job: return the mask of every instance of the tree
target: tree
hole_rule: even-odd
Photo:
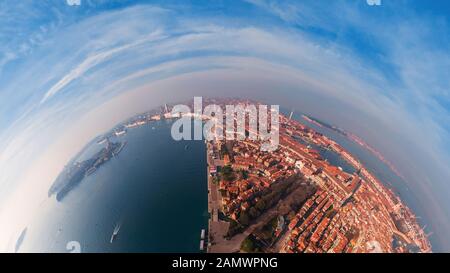
[[[258,201],[255,206],[257,210],[258,208],[259,212],[263,212],[265,210],[266,206],[266,201],[265,203],[264,199],[262,199]]]
[[[246,226],[249,224],[249,218],[247,213],[245,212],[241,212],[239,219],[240,224]]]
[[[243,179],[247,179],[248,177],[248,171],[244,170],[241,170],[241,175]]]
[[[249,215],[251,218],[252,219],[256,219],[260,214],[260,213],[255,207],[251,207],[249,210]]]
[[[224,180],[229,181],[233,181],[235,177],[234,174],[232,167],[228,165],[225,165],[221,170],[221,175]]]
[[[217,185],[220,181],[220,177],[219,176],[215,176],[213,179],[213,183]]]
[[[253,241],[248,237],[246,238],[245,238],[241,245],[241,249],[246,252],[254,252],[255,248]]]
[[[229,237],[231,237],[240,232],[241,228],[241,225],[235,221],[234,220],[230,220],[230,225],[226,236]]]

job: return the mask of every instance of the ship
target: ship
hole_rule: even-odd
[[[126,130],[123,129],[118,131],[117,130],[114,132],[115,136],[121,136],[126,134]]]
[[[105,143],[106,143],[107,139],[108,138],[103,138],[99,140],[98,139],[97,144],[101,145]]]
[[[201,238],[202,240],[205,239],[205,229],[202,229],[201,232]]]
[[[113,242],[116,238],[120,229],[121,225],[120,227],[120,224],[117,224],[115,227],[111,236],[110,243],[114,243]]]
[[[205,237],[206,232],[204,228],[203,230],[202,228],[200,236],[201,237],[200,244],[200,248],[199,246],[200,251],[204,251],[205,250],[205,246],[206,242]]]
[[[89,176],[90,175],[96,171],[96,167],[92,167],[90,168],[86,171],[85,176]]]
[[[119,144],[121,145],[117,147],[113,152],[113,156],[115,156],[119,154],[125,146],[127,143],[128,142],[123,142]]]

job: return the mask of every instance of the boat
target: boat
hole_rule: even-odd
[[[122,129],[123,130],[117,131],[115,131],[115,135],[117,136],[121,136],[126,134],[126,131]]]
[[[92,167],[90,168],[86,171],[85,176],[89,176],[90,175],[96,171],[96,167]]]
[[[101,145],[104,144],[107,140],[107,138],[103,138],[99,140],[98,139],[97,144]]]
[[[201,232],[201,238],[202,240],[205,239],[205,229],[202,229]]]
[[[118,155],[120,153],[127,143],[128,142],[122,142],[119,147],[116,148],[113,153],[114,156]]]
[[[117,224],[115,227],[113,232],[111,236],[110,243],[114,243],[113,242],[116,238],[120,229],[121,225],[120,227],[120,224]]]

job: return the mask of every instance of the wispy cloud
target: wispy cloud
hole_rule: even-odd
[[[66,86],[73,81],[77,79],[82,76],[94,67],[110,59],[115,55],[132,48],[142,44],[146,42],[152,41],[160,37],[158,36],[159,32],[150,33],[147,38],[117,47],[100,52],[89,56],[79,64],[61,79],[48,90],[42,98],[41,103],[43,103],[60,91]]]

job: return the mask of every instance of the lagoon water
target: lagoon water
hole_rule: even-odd
[[[201,229],[207,229],[207,203],[206,150],[203,141],[174,141],[170,135],[171,122],[160,121],[137,128],[130,129],[125,136],[120,137],[120,141],[128,141],[127,145],[120,154],[102,166],[93,174],[87,177],[60,202],[49,200],[49,204],[44,206],[43,213],[27,227],[27,232],[19,251],[70,252],[66,249],[68,242],[75,241],[80,243],[82,252],[199,252],[199,246]],[[116,225],[120,225],[119,233],[114,241],[110,243],[111,236]],[[88,147],[87,152],[96,147]],[[88,145],[99,145],[94,142]]]

